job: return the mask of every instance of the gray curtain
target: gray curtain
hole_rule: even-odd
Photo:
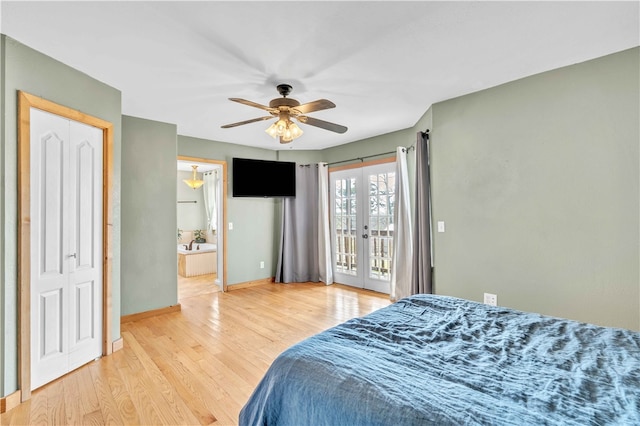
[[[433,293],[432,272],[431,226],[430,180],[429,159],[429,133],[418,132],[416,144],[416,173],[415,222],[413,246],[413,254],[414,258],[411,283],[411,294],[425,293],[429,294]]]
[[[320,282],[320,272],[318,246],[319,192],[318,165],[297,165],[296,170],[296,198],[283,198],[280,246],[278,262],[275,281],[280,283],[303,282]]]

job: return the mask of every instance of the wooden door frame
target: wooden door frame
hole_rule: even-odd
[[[329,181],[328,184],[331,188],[331,173],[344,171],[347,170],[362,169],[373,166],[390,163],[395,163],[397,160],[395,153],[391,156],[368,161],[362,161],[358,163],[354,163],[341,166],[329,167],[328,176]],[[331,246],[332,256],[335,256],[335,249],[333,228],[331,230]],[[363,276],[363,286],[362,288],[342,283],[340,284],[347,285],[352,288],[364,289],[364,282],[366,278]],[[332,212],[330,207],[329,215],[331,216]],[[331,206],[331,198],[329,204]],[[335,278],[335,270],[334,272],[334,280]],[[335,267],[335,264],[331,265]]]
[[[103,136],[103,189],[102,230],[103,234],[102,277],[102,355],[108,355],[113,352],[112,331],[112,303],[111,296],[112,292],[113,224],[113,124],[109,122],[22,91],[18,91],[18,216],[19,223],[18,234],[18,329],[18,384],[22,402],[30,399],[31,393],[31,278],[30,274],[31,262],[30,238],[31,234],[30,199],[30,111],[31,107],[76,121],[101,129]]]
[[[227,222],[227,162],[222,160],[216,160],[198,157],[182,156],[178,155],[176,160],[180,161],[195,162],[216,164],[222,167],[222,221],[223,261],[222,270],[222,285],[223,292],[228,292],[227,281],[227,227],[225,226]]]

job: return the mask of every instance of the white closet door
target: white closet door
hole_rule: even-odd
[[[31,208],[31,364],[32,390],[54,379],[67,371],[68,334],[65,329],[68,324],[68,312],[67,291],[69,271],[69,243],[65,235],[69,227],[69,220],[64,210],[68,202],[68,191],[63,187],[68,179],[68,140],[69,126],[68,121],[47,113],[31,109],[31,170],[30,190]]]
[[[101,355],[102,349],[101,337],[102,331],[102,221],[103,214],[102,203],[102,131],[94,127],[70,120],[70,161],[69,174],[70,182],[69,217],[73,225],[69,229],[69,250],[72,255],[69,264],[70,281],[69,294],[70,299],[69,312],[69,371],[74,369]]]
[[[31,235],[31,388],[35,389],[101,355],[102,261],[102,131],[89,126],[32,108],[31,112],[30,169]]]

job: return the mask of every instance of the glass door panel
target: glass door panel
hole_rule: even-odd
[[[332,214],[333,231],[332,236],[335,258],[334,273],[340,276],[340,283],[357,286],[359,282],[358,273],[359,267],[358,263],[359,259],[357,246],[358,242],[357,227],[358,220],[357,215],[357,197],[358,177],[349,173],[338,172],[332,174],[332,204],[334,208]]]

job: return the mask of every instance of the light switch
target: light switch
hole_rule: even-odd
[[[444,233],[445,231],[445,222],[443,221],[438,221],[437,224],[437,228],[439,233]]]
[[[231,222],[229,222],[228,227],[229,230],[233,230],[233,223]]]

